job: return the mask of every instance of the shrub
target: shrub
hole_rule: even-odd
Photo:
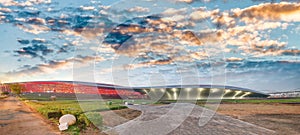
[[[109,109],[112,110],[118,110],[128,108],[127,106],[110,106]]]
[[[38,113],[39,112],[47,118],[60,118],[58,117],[62,116],[61,110],[57,108],[52,108],[45,106],[47,107],[41,107],[37,108]]]
[[[55,111],[53,112],[48,112],[47,115],[48,118],[60,118],[62,115],[61,111]]]
[[[79,117],[80,115],[80,114],[84,113],[80,110],[78,110],[70,108],[65,108],[61,110],[61,112],[63,115],[67,114],[71,114],[75,116],[75,117]]]
[[[0,94],[2,95],[9,95],[9,92],[7,91],[5,91]]]
[[[112,101],[109,101],[105,104],[109,105],[112,105]]]
[[[67,134],[78,135],[80,135],[81,128],[80,128],[76,125],[72,125],[68,127]]]
[[[86,126],[90,126],[91,122],[89,120],[84,114],[80,114],[77,120],[78,120],[79,123],[85,125]]]
[[[21,94],[24,89],[24,88],[21,84],[17,83],[13,83],[15,84],[10,84],[9,87],[13,93],[18,95]]]

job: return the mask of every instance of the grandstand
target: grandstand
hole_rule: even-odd
[[[26,82],[18,83],[24,88],[21,93],[47,93],[51,95],[59,94],[61,95],[76,94],[99,95],[104,98],[112,98],[135,99],[146,99],[169,100],[197,100],[210,98],[213,99],[236,99],[259,98],[265,98],[269,96],[269,95],[249,89],[242,88],[229,86],[213,85],[187,85],[183,86],[179,85],[167,86],[143,87],[126,87],[114,85],[95,83],[80,82],[64,81],[39,81],[35,82]],[[5,85],[5,89],[8,87],[9,83]]]

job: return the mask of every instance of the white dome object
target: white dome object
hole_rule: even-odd
[[[76,123],[76,117],[74,115],[70,114],[66,114],[66,115],[61,116],[59,120],[59,122],[60,124],[65,123],[69,124],[67,125],[72,125]]]
[[[68,123],[60,123],[59,128],[60,131],[67,130],[68,128]]]

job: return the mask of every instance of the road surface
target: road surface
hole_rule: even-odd
[[[237,135],[257,135],[266,134],[270,135],[275,133],[274,131],[264,128],[223,115],[217,114],[210,110],[193,104],[187,103],[178,103],[176,104],[172,104],[160,106],[140,105],[131,105],[127,107],[142,111],[142,115],[139,117],[126,123],[116,126],[109,130],[105,133],[112,134],[128,135],[155,134],[182,135],[226,135],[230,134]]]
[[[9,97],[4,99],[0,99],[0,130],[1,134],[6,135],[57,135],[61,133],[59,131],[55,131],[52,126],[45,122],[41,116],[35,112],[34,112],[15,97]]]

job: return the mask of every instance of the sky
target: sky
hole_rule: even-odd
[[[226,85],[247,88],[263,92],[273,92],[295,90],[300,90],[300,5],[297,1],[235,0],[108,0],[0,0],[0,82],[52,81],[81,81],[114,84],[133,87],[138,86],[177,85],[197,84]]]

